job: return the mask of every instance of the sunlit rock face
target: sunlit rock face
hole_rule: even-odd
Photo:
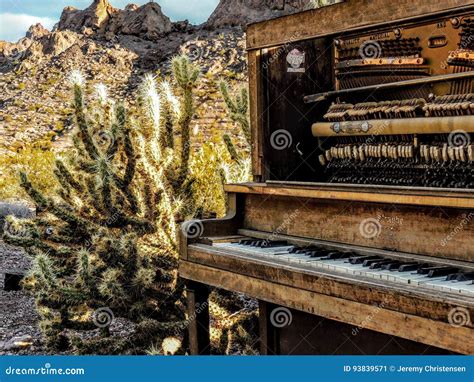
[[[132,35],[151,40],[155,40],[169,33],[172,29],[172,24],[169,18],[163,14],[160,6],[156,3],[148,3],[140,7],[136,5],[132,4],[128,6],[123,10],[117,9],[111,6],[107,0],[95,0],[89,7],[83,10],[79,10],[73,7],[66,7],[63,11],[58,27],[59,30],[69,30],[90,35],[96,35],[100,37],[105,37],[109,39],[116,35]]]

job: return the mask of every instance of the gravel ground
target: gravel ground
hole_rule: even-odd
[[[40,331],[38,325],[38,315],[35,308],[34,300],[27,292],[19,291],[5,292],[3,289],[3,275],[8,272],[19,273],[24,273],[30,268],[31,263],[28,257],[24,254],[23,250],[10,246],[0,241],[0,347],[0,354],[41,354],[45,352],[41,340]]]
[[[12,354],[21,355],[32,355],[49,354],[43,343],[40,329],[39,328],[39,317],[36,311],[34,298],[26,292],[22,291],[17,291],[7,292],[3,290],[3,274],[7,272],[22,273],[26,272],[31,266],[31,261],[22,250],[5,244],[4,242],[0,241],[0,355]],[[130,335],[134,330],[134,324],[124,319],[115,317],[110,327],[111,336],[124,337]],[[96,337],[100,334],[100,329],[85,332],[67,331],[67,335],[71,337],[77,336],[83,339],[88,339]]]
[[[0,304],[1,308],[0,315],[0,355],[11,354],[42,354],[46,353],[41,340],[41,336],[38,324],[38,315],[36,312],[34,300],[26,292],[8,292],[0,291]],[[25,345],[32,344],[29,346]]]
[[[0,240],[0,273],[19,270],[24,271],[28,270],[31,266],[31,262],[29,258],[25,255],[23,250],[15,247],[10,246],[6,244]]]

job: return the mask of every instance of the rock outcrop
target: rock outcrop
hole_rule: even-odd
[[[38,39],[50,33],[48,29],[44,28],[41,23],[38,23],[31,26],[30,27],[26,33],[25,37],[34,40]]]
[[[217,7],[211,15],[205,25],[208,28],[218,28],[228,26],[240,26],[245,28],[247,24],[277,17],[301,11],[313,6],[314,1],[310,0],[247,0],[243,1],[229,0],[221,0]]]
[[[131,35],[140,37],[149,40],[156,40],[172,31],[172,23],[168,17],[163,14],[160,6],[156,3],[148,3],[140,7],[134,4],[130,4],[123,10],[117,9],[111,6],[108,0],[94,0],[93,4],[84,10],[78,10],[73,7],[66,7],[63,11],[60,21],[58,25],[58,30],[70,30],[88,35],[95,35],[110,40],[119,35]]]
[[[14,63],[24,58],[25,53],[31,46],[34,42],[39,40],[45,36],[47,36],[50,32],[39,23],[30,27],[26,33],[25,37],[21,38],[18,42],[12,43],[4,41],[0,41],[0,73],[5,70],[9,69],[12,63]]]
[[[118,11],[109,4],[108,0],[94,0],[92,4],[87,8],[83,10],[79,10],[71,6],[66,7],[63,11],[58,26],[58,30],[66,30],[66,29],[78,32],[83,32],[86,28],[90,28],[95,31],[103,29],[106,25],[112,15]]]

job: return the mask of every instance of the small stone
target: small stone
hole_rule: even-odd
[[[33,345],[34,341],[32,337],[28,335],[23,335],[25,336],[20,336],[14,337],[8,341],[6,341],[2,343],[0,343],[0,349],[5,351],[20,350],[28,348]]]

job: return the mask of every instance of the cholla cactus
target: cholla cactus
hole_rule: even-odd
[[[245,87],[241,87],[239,91],[234,97],[231,96],[228,83],[222,80],[219,85],[220,90],[228,110],[230,119],[239,125],[247,143],[250,148],[251,144],[251,132],[250,127],[249,112],[248,89]]]
[[[339,2],[342,0],[311,0],[305,5],[304,10],[307,10],[319,8],[333,3]]]
[[[77,127],[72,155],[57,160],[55,174],[60,186],[56,197],[46,197],[33,186],[26,174],[21,174],[21,184],[36,205],[38,213],[37,219],[26,222],[21,236],[6,232],[4,239],[9,243],[24,247],[34,259],[34,266],[24,284],[35,293],[38,309],[42,318],[41,327],[49,345],[55,349],[67,347],[70,343],[64,335],[64,329],[89,330],[100,328],[103,337],[89,341],[74,339],[73,343],[81,353],[110,354],[131,352],[144,354],[151,346],[159,346],[165,337],[184,339],[183,289],[177,284],[177,227],[180,221],[193,212],[192,180],[189,174],[190,142],[190,125],[194,112],[193,92],[199,76],[199,70],[185,58],[179,57],[173,60],[173,79],[179,93],[176,97],[170,84],[159,86],[152,76],[145,77],[140,94],[140,109],[130,111],[122,104],[115,104],[109,97],[104,85],[97,86],[95,100],[86,105],[84,93],[85,78],[77,71],[69,77],[74,91],[74,107]],[[131,339],[109,339],[109,325],[114,316],[126,318],[138,324]],[[182,353],[185,348],[174,343],[175,352]],[[181,138],[175,143],[176,132]]]
[[[249,110],[248,91],[246,87],[241,87],[237,94],[233,97],[230,92],[228,83],[222,80],[219,84],[220,90],[227,108],[230,119],[239,126],[246,145],[240,153],[238,151],[229,134],[224,134],[222,138],[232,161],[233,161],[238,169],[237,173],[244,174],[244,177],[239,178],[226,176],[224,178],[225,182],[232,181],[247,181],[250,177],[250,169],[251,165],[249,152],[252,144],[251,139],[251,135],[249,115]],[[224,171],[224,175],[228,174],[230,171]]]

